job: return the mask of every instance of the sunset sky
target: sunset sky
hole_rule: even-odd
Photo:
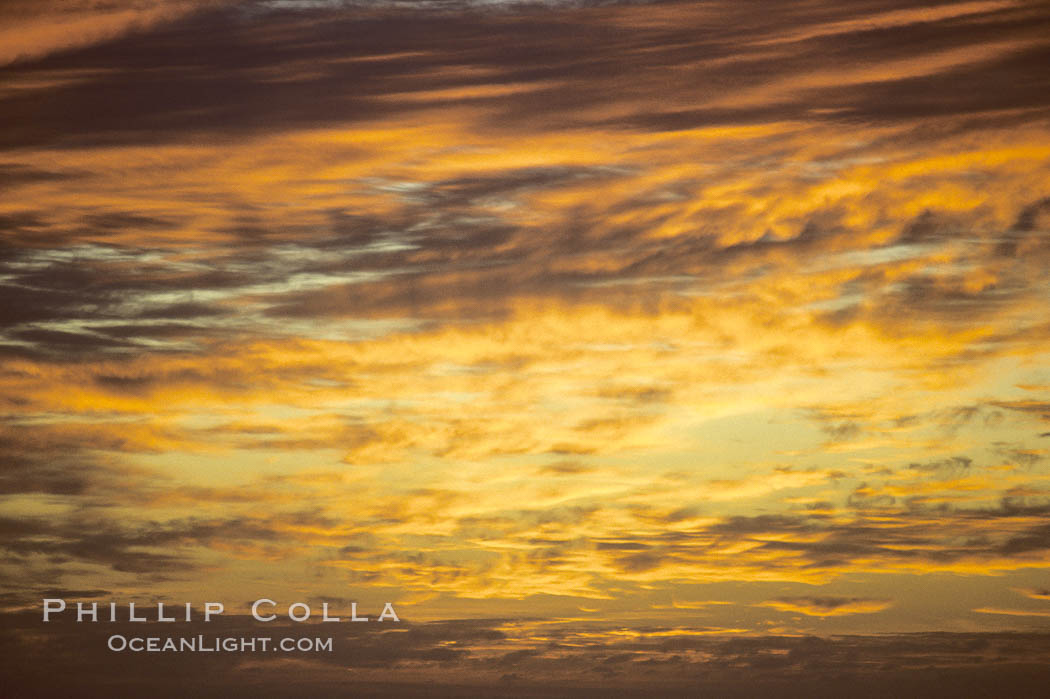
[[[16,0],[0,5],[0,575],[4,655],[42,652],[41,600],[225,603],[232,615],[260,597],[379,611],[389,600],[407,624],[401,631],[336,628],[349,656],[214,660],[225,680],[290,664],[325,682],[477,682],[509,687],[547,681],[580,688],[678,681],[790,657],[786,672],[867,671],[849,664],[861,652],[897,668],[952,667],[1005,658],[1050,668],[1050,278],[1050,9],[1040,1],[592,2],[468,0]],[[69,628],[62,646],[109,663],[100,629]],[[29,688],[33,668],[8,666]]]

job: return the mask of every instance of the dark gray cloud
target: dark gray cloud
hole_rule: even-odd
[[[924,463],[913,463],[909,464],[909,468],[924,473],[947,473],[951,475],[957,475],[970,469],[973,463],[972,458],[961,456],[954,456],[945,459]]]
[[[631,535],[595,541],[592,547],[620,571],[633,574],[656,571],[668,566],[711,565],[720,560],[726,565],[748,566],[750,561],[763,570],[794,571],[800,569],[846,571],[858,564],[869,565],[876,560],[888,570],[899,565],[941,567],[964,561],[985,560],[992,564],[1006,558],[1029,560],[1036,565],[1045,551],[1050,550],[1050,527],[1043,522],[1050,512],[1050,499],[1005,494],[995,507],[953,507],[941,502],[928,507],[921,498],[899,499],[863,483],[847,496],[847,512],[839,516],[823,511],[808,511],[804,514],[733,516],[691,530],[645,535]],[[723,550],[735,550],[746,543],[747,554],[724,558]]]
[[[39,169],[29,165],[11,162],[0,163],[0,193],[23,185],[41,182],[50,182],[67,180],[77,178],[78,174]],[[18,219],[11,221],[0,218],[0,230],[7,228]]]
[[[490,125],[501,127],[582,125],[584,107],[619,102],[645,104],[608,126],[664,130],[826,115],[835,120],[896,121],[938,116],[980,115],[1047,108],[1046,43],[1023,44],[998,56],[917,76],[876,78],[856,84],[804,88],[757,106],[681,108],[662,105],[661,94],[694,95],[701,105],[712,93],[744,91],[834,66],[921,59],[942,51],[1021,37],[1044,37],[1049,18],[1035,6],[1007,7],[967,16],[883,28],[863,25],[866,16],[909,7],[910,3],[884,2],[843,6],[793,5],[755,11],[720,2],[718,32],[700,23],[686,9],[681,22],[654,23],[625,33],[610,16],[644,18],[648,10],[598,8],[576,12],[568,23],[556,12],[431,13],[318,5],[260,13],[233,8],[200,13],[150,31],[3,69],[0,76],[45,75],[71,66],[98,72],[89,78],[46,91],[10,96],[0,114],[0,147],[13,148],[59,143],[155,142],[192,133],[226,137],[271,130],[373,119],[465,101],[494,107]],[[532,84],[528,94],[493,97],[443,97],[439,90],[478,84],[466,67],[497,70],[496,84]],[[433,97],[409,103],[381,99],[426,88]],[[783,36],[786,26],[809,38],[770,46],[765,42]],[[822,30],[828,23],[853,21],[852,29]],[[344,60],[383,56],[382,62]]]
[[[221,544],[250,550],[299,546],[294,530],[344,531],[350,523],[319,509],[279,513],[264,508],[266,492],[176,485],[159,475],[121,466],[133,456],[182,449],[192,459],[195,438],[239,449],[348,449],[399,439],[418,452],[446,455],[398,426],[328,415],[332,429],[228,423],[183,428],[62,423],[94,395],[131,403],[185,387],[187,413],[204,404],[194,396],[325,380],[327,387],[370,379],[355,366],[197,364],[198,370],[148,361],[153,352],[200,353],[223,342],[329,332],[338,320],[478,323],[512,313],[515,303],[542,300],[654,313],[688,307],[698,296],[764,309],[751,326],[787,330],[769,355],[791,356],[795,314],[814,313],[832,329],[845,324],[906,333],[910,327],[947,332],[993,321],[1041,300],[1050,268],[1050,200],[1038,187],[995,200],[998,182],[981,162],[897,181],[848,180],[856,196],[833,202],[808,187],[858,165],[995,144],[989,136],[1050,119],[1050,15],[1040,3],[993,6],[966,16],[879,25],[882,13],[921,8],[934,13],[952,4],[867,0],[855,3],[612,3],[441,13],[403,3],[240,3],[0,67],[0,357],[34,360],[42,376],[61,368],[87,400],[63,416],[32,385],[31,369],[13,361],[3,375],[13,388],[0,397],[0,407],[28,419],[0,422],[0,494],[65,508],[60,515],[0,519],[3,560],[36,576],[15,581],[10,607],[32,602],[31,594],[99,598],[107,593],[69,580],[86,567],[116,579],[188,578],[207,563],[200,550]],[[0,631],[0,661],[18,696],[138,695],[166,680],[173,695],[694,696],[964,695],[976,683],[1016,695],[1045,686],[1049,642],[1043,636],[955,635],[766,639],[705,636],[719,630],[633,626],[638,635],[605,628],[588,637],[570,626],[544,630],[542,640],[518,638],[501,620],[409,624],[396,630],[342,628],[335,655],[250,666],[256,658],[117,658],[104,651],[104,628],[58,627],[43,632],[29,616]],[[525,571],[573,571],[583,560],[602,563],[594,575],[596,587],[614,584],[598,577],[651,578],[662,571],[749,564],[769,576],[1042,562],[1050,548],[1049,503],[1025,488],[1004,491],[998,505],[960,507],[903,494],[877,481],[847,485],[837,501],[804,504],[786,514],[720,516],[690,495],[663,509],[629,505],[624,513],[658,533],[605,530],[603,504],[528,508],[460,519],[450,538],[488,540],[526,531],[507,559]],[[640,166],[647,152],[630,152],[632,166],[501,164],[497,153],[490,169],[431,177],[411,159],[378,166],[374,177],[336,179],[281,170],[287,154],[273,153],[275,172],[223,174],[234,182],[180,180],[170,193],[124,181],[119,147],[184,146],[226,162],[227,148],[267,148],[264,137],[387,124],[441,127],[450,118],[468,135],[453,143],[426,144],[468,151],[471,136],[579,136],[616,147],[681,129],[795,123],[799,130],[658,164],[655,183]],[[409,509],[352,513],[374,536],[296,548],[321,563],[363,563],[344,579],[361,584],[388,584],[394,566],[409,589],[481,577],[488,572],[437,551],[383,550],[381,526],[419,522]],[[895,427],[927,418],[958,430],[999,414],[1050,419],[1043,397],[966,405],[951,414],[901,416]],[[1050,325],[1029,313],[941,362],[958,362],[1050,338]],[[813,411],[824,433],[842,447],[879,426],[853,409]],[[150,520],[163,502],[258,504],[256,514]],[[968,456],[934,461],[914,455],[908,476],[928,482],[974,471]],[[655,410],[681,389],[596,388],[609,402]],[[910,205],[942,189],[989,190],[991,200],[968,207],[949,197],[924,211]],[[793,289],[846,269],[820,304],[794,306]],[[599,468],[564,460],[535,466],[541,476],[565,484]],[[831,596],[780,598],[829,612],[875,599]],[[374,155],[365,144],[347,143],[318,167],[339,166]],[[575,432],[619,433],[617,417],[573,420]],[[98,171],[40,165],[99,154]],[[568,203],[534,210],[544,216],[517,215],[544,198],[575,191]],[[711,328],[712,353],[735,361],[731,339]],[[1011,461],[1035,468],[1034,450],[1002,446]],[[238,191],[240,177],[289,186]],[[740,185],[740,200],[718,203],[723,184]],[[561,442],[548,454],[586,453],[588,446]],[[441,502],[441,492],[409,492],[404,500]],[[338,184],[376,209],[330,194]],[[587,523],[601,531],[591,538],[563,533]],[[814,141],[851,139],[810,156]],[[515,443],[486,454],[525,454],[531,449]],[[118,504],[142,505],[135,517],[117,517]],[[252,414],[258,404],[234,405],[228,414]],[[230,619],[230,633],[252,628]]]
[[[39,89],[10,91],[0,102],[0,148],[25,153],[26,149],[159,143],[221,145],[257,136],[318,127],[348,128],[408,116],[425,125],[434,108],[468,104],[480,108],[476,129],[506,134],[604,129],[609,133],[798,120],[810,124],[915,126],[892,139],[921,143],[1021,119],[1033,125],[1046,117],[1045,33],[1050,17],[1038,6],[1024,4],[881,26],[882,14],[916,9],[914,3],[885,1],[836,7],[814,4],[751,11],[720,2],[709,6],[718,24],[689,4],[654,2],[652,8],[578,2],[556,11],[514,6],[498,12],[439,12],[382,3],[251,3],[203,10],[151,29],[1,68],[0,80],[47,82],[76,68],[79,77]],[[533,194],[585,184],[613,184],[637,174],[607,166],[559,165],[440,179],[401,191],[398,208],[383,216],[326,206],[301,212],[325,223],[278,224],[234,196],[216,195],[229,220],[207,231],[229,238],[188,259],[178,240],[194,227],[191,210],[156,212],[98,208],[83,211],[75,223],[61,223],[34,209],[2,214],[0,226],[11,231],[4,286],[5,352],[30,356],[88,356],[166,348],[187,351],[224,332],[220,322],[238,314],[259,333],[273,332],[289,319],[413,317],[434,320],[500,318],[515,299],[548,298],[629,307],[682,302],[680,293],[700,287],[710,294],[827,251],[855,246],[858,231],[845,224],[848,208],[833,204],[800,214],[794,236],[771,235],[726,244],[719,236],[737,230],[748,214],[738,205],[695,213],[692,235],[657,240],[649,234],[672,215],[652,212],[660,202],[701,197],[706,183],[683,180],[602,207],[583,204],[555,224],[527,226],[497,212]],[[877,265],[841,284],[841,303],[824,318],[829,322],[916,323],[932,318],[960,323],[997,315],[1037,293],[1030,280],[1045,276],[1050,250],[1040,241],[1047,193],[1037,191],[1015,214],[1015,226],[978,245],[959,266],[1023,252],[1025,263],[997,273],[996,284],[969,290],[961,271],[952,284],[923,272],[899,280]],[[899,237],[872,253],[949,243],[970,224],[970,214],[929,211],[897,224]],[[13,188],[92,174],[25,165],[12,154],[0,170]],[[100,240],[170,234],[170,247],[128,247],[126,242],[74,258],[46,259],[45,252]],[[917,71],[929,58],[969,48],[975,57]],[[755,146],[767,161],[783,161],[772,135]],[[131,317],[159,321],[99,329],[97,322]],[[829,160],[870,157],[876,143],[856,147]],[[192,293],[226,293],[223,303],[193,300]],[[681,21],[643,21],[655,12],[680,13]],[[836,74],[852,66],[873,71],[869,78]],[[777,194],[769,183],[754,188],[754,197]],[[353,143],[332,160],[356,157]],[[509,88],[520,90],[470,93],[471,88]],[[603,265],[586,264],[595,253],[607,256]],[[846,424],[832,438],[852,437]],[[70,319],[70,327],[39,327]],[[988,347],[1017,339],[1006,334]],[[190,319],[192,326],[159,322]]]
[[[1030,400],[998,401],[993,403],[995,406],[1013,411],[1035,415],[1043,421],[1050,422],[1050,402],[1037,399]]]
[[[685,697],[701,692],[722,696],[825,697],[842,696],[877,697],[902,692],[916,696],[947,697],[972,695],[973,686],[988,686],[1015,696],[1036,696],[1050,675],[1046,665],[1050,642],[1046,634],[942,633],[870,636],[739,637],[692,634],[704,628],[645,627],[639,637],[624,639],[616,626],[559,624],[545,629],[543,639],[507,636],[506,622],[530,624],[530,619],[487,619],[417,623],[407,620],[394,628],[369,624],[291,624],[286,621],[261,624],[231,612],[207,624],[76,623],[62,617],[44,626],[37,611],[5,615],[0,639],[7,681],[23,696],[56,696],[67,690],[82,696],[132,696],[148,687],[152,696],[186,696],[301,696],[303,692],[358,696],[447,697],[461,696],[532,697],[652,696]],[[333,638],[332,653],[278,655],[201,653],[134,655],[106,651],[106,639],[113,633],[128,635],[204,634],[206,638],[252,636]],[[54,662],[62,664],[63,673],[47,671]]]
[[[158,579],[191,574],[200,564],[195,558],[193,547],[232,542],[286,545],[295,539],[286,532],[287,525],[332,527],[336,522],[316,512],[296,512],[264,518],[232,518],[218,519],[186,518],[162,522],[148,521],[124,522],[89,510],[58,519],[34,518],[0,518],[0,530],[5,536],[0,548],[10,560],[24,560],[32,556],[44,557],[53,564],[92,563],[103,565],[117,572],[138,574]],[[207,494],[190,488],[188,497]]]

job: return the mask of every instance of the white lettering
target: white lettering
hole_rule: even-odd
[[[323,615],[322,622],[339,622],[341,619],[338,617],[330,617],[328,611],[328,603],[323,603],[322,606]]]
[[[266,617],[259,616],[258,609],[261,604],[267,604],[273,606],[277,603],[272,600],[264,598],[255,601],[252,605],[251,612],[255,619],[262,622],[268,622],[273,620],[276,618],[276,614],[271,614]]]
[[[43,621],[48,622],[50,621],[49,617],[51,613],[58,613],[64,611],[66,608],[66,604],[64,600],[60,599],[44,599]],[[57,603],[61,606],[54,606],[53,603]]]
[[[98,611],[97,607],[97,603],[92,602],[89,611],[82,602],[77,602],[77,622],[81,622],[84,616],[90,615],[92,622],[97,622],[97,615]]]
[[[207,602],[205,605],[204,612],[205,622],[210,622],[210,617],[214,614],[222,614],[224,611],[224,605],[220,602]]]
[[[148,620],[144,617],[135,617],[135,603],[129,603],[129,621],[136,622],[145,622]],[[132,650],[136,650],[133,647]]]
[[[158,622],[174,622],[176,618],[172,617],[164,617],[164,605],[162,602],[158,602]]]
[[[386,602],[384,608],[377,620],[381,622],[388,618],[392,619],[394,621],[398,622],[400,621],[394,610],[392,603]]]
[[[297,622],[302,622],[308,620],[311,615],[311,609],[304,603],[298,602],[291,605],[288,609],[288,614],[290,619]],[[300,608],[300,607],[305,610],[304,614],[297,616],[293,610]]]

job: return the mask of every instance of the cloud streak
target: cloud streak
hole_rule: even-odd
[[[860,4],[690,3],[105,3],[45,4],[9,23],[0,73],[0,489],[5,514],[0,572],[10,609],[25,609],[45,590],[103,591],[145,601],[192,593],[249,599],[264,582],[274,594],[395,599],[417,617],[411,632],[355,640],[361,671],[381,689],[380,668],[420,667],[419,682],[486,667],[491,687],[561,677],[598,692],[627,676],[736,682],[745,668],[779,668],[769,682],[823,670],[822,652],[859,677],[851,652],[872,652],[913,679],[969,642],[965,662],[1019,652],[1010,637],[878,638],[870,633],[1038,630],[1043,573],[1050,564],[1050,480],[1046,457],[1050,172],[1046,12],[1042,4],[1001,0],[925,3],[877,0]],[[592,636],[537,631],[539,615],[558,623],[603,620]],[[425,621],[518,618],[518,622],[450,624],[427,628]],[[953,593],[934,598],[916,580],[933,580]],[[1018,681],[1029,672],[1005,662],[995,670]]]

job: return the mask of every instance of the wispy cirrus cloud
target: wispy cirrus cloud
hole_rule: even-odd
[[[876,613],[889,608],[892,604],[891,600],[856,598],[824,597],[792,597],[790,598],[780,598],[767,601],[762,605],[784,612],[794,612],[818,617]]]
[[[730,630],[923,629],[1031,622],[981,613],[961,594],[931,606],[905,583],[916,574],[966,580],[990,599],[981,609],[1014,609],[1014,594],[1048,565],[1045,423],[1050,150],[1047,146],[1046,11],[1033,2],[746,5],[653,2],[425,9],[399,3],[79,4],[61,11],[49,5],[28,19],[0,77],[0,396],[7,555],[1,572],[25,590],[189,591],[198,583],[248,596],[246,580],[267,580],[291,595],[297,574],[330,591],[350,586],[441,606],[449,614],[489,614],[521,600],[562,617],[591,608],[631,626],[612,645],[638,632],[639,607],[672,621],[687,608],[711,621],[667,645],[701,651],[693,636]],[[726,599],[688,586],[725,583],[781,585],[727,605],[674,606],[669,599]],[[564,648],[502,648],[507,674]],[[608,672],[646,662],[619,645],[599,663]],[[806,648],[782,645],[739,662],[777,662]],[[30,30],[62,15],[61,41]],[[423,645],[412,651],[461,662],[466,656]]]
[[[198,10],[232,3],[225,0],[67,0],[59,1],[16,0],[5,4],[0,13],[3,28],[0,32],[0,65],[40,59],[52,53],[73,50],[119,38],[129,33],[146,31],[156,25],[173,21]],[[32,84],[23,87],[36,87]]]

